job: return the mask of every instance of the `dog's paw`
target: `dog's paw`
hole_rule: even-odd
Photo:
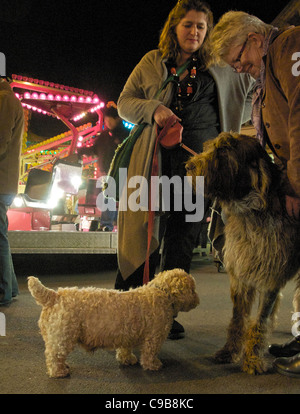
[[[242,363],[241,368],[242,366],[242,371],[251,375],[257,375],[265,373],[267,371],[267,367],[265,362],[261,359],[255,356],[254,357],[248,358],[243,360]]]
[[[123,362],[124,365],[133,365],[137,364],[138,360],[136,356],[133,354],[130,355],[130,356],[126,358]]]
[[[154,371],[159,370],[162,366],[162,362],[157,358],[154,359],[150,361],[145,361],[144,359],[141,363],[142,366],[144,370],[150,370]]]
[[[213,357],[215,362],[218,363],[222,364],[226,364],[234,362],[234,358],[232,353],[228,350],[229,349],[225,347],[215,353],[214,357]]]
[[[129,352],[119,349],[116,353],[116,359],[123,365],[133,365],[137,364],[138,360],[136,356],[133,353]]]
[[[70,371],[68,366],[67,366],[63,369],[59,369],[61,370],[55,369],[48,369],[48,373],[49,377],[54,379],[65,378],[70,376]]]

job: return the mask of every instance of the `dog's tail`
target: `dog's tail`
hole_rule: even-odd
[[[52,306],[56,301],[57,299],[58,294],[54,290],[46,288],[38,279],[32,276],[28,277],[28,288],[30,292],[35,299],[38,304],[43,306],[44,307]]]

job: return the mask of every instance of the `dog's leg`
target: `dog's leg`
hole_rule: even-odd
[[[228,328],[227,341],[223,348],[214,355],[214,359],[219,363],[230,363],[238,360],[239,355],[241,351],[245,332],[245,327],[247,323],[251,309],[255,296],[255,289],[246,285],[240,286],[238,282],[233,278],[231,278],[231,298],[233,302],[233,315]]]
[[[52,345],[46,344],[46,348],[45,352],[47,369],[48,374],[50,378],[62,378],[66,377],[70,375],[69,367],[66,363],[66,359],[69,352],[63,349],[63,347],[57,347]]]
[[[300,273],[299,273],[296,280],[296,286],[294,295],[293,300],[293,309],[294,313],[299,313],[300,311]]]
[[[67,336],[65,330],[65,339],[62,334],[63,330],[61,329],[53,330],[51,324],[50,326],[40,321],[39,325],[41,329],[41,333],[43,337],[45,344],[45,352],[47,371],[50,378],[62,378],[66,377],[70,375],[69,367],[66,363],[66,359],[68,355],[73,349],[77,341],[77,337],[72,338],[71,335]]]
[[[250,374],[260,374],[266,371],[266,366],[263,357],[266,345],[267,336],[270,326],[270,317],[276,304],[279,292],[279,288],[272,291],[268,291],[262,294],[262,297],[257,318],[251,325],[247,333],[245,340],[245,345],[242,363],[242,370]]]
[[[166,340],[167,334],[162,337],[158,338],[153,335],[153,337],[149,338],[145,338],[145,340],[142,346],[141,347],[141,353],[140,362],[143,369],[148,370],[158,370],[161,368],[162,364],[158,357],[158,354],[164,341]]]
[[[274,304],[272,311],[270,315],[270,325],[269,323],[270,330],[272,332],[275,327],[277,322],[277,317],[280,305],[281,299],[282,299],[282,295],[283,294],[279,293]]]
[[[131,349],[125,348],[118,348],[116,351],[116,359],[123,365],[133,365],[137,363],[138,362],[137,357],[133,354]]]
[[[299,325],[300,327],[300,273],[298,273],[296,281],[296,286],[295,290],[292,305],[293,303],[292,328],[293,334],[294,335],[296,336],[300,334]]]

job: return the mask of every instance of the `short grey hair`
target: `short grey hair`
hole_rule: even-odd
[[[255,16],[242,11],[229,11],[222,16],[210,34],[209,43],[211,57],[213,62],[221,65],[224,64],[224,59],[230,52],[231,48],[241,45],[245,42],[249,33],[254,32],[266,36],[273,26],[265,23]]]

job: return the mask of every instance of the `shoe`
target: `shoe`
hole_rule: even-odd
[[[298,337],[295,337],[291,340],[285,344],[280,345],[278,344],[273,344],[269,346],[269,353],[274,356],[277,357],[291,357],[299,353],[300,353],[300,335],[296,336]]]
[[[292,377],[299,378],[300,378],[300,353],[297,354],[290,358],[277,358],[273,363],[274,368],[276,369],[278,373]]]
[[[6,307],[11,306],[9,305],[13,302],[11,301],[2,301],[4,302],[0,302],[0,307]]]
[[[168,339],[174,340],[179,339],[184,337],[184,329],[182,325],[175,320],[174,320],[169,334],[168,337]]]

